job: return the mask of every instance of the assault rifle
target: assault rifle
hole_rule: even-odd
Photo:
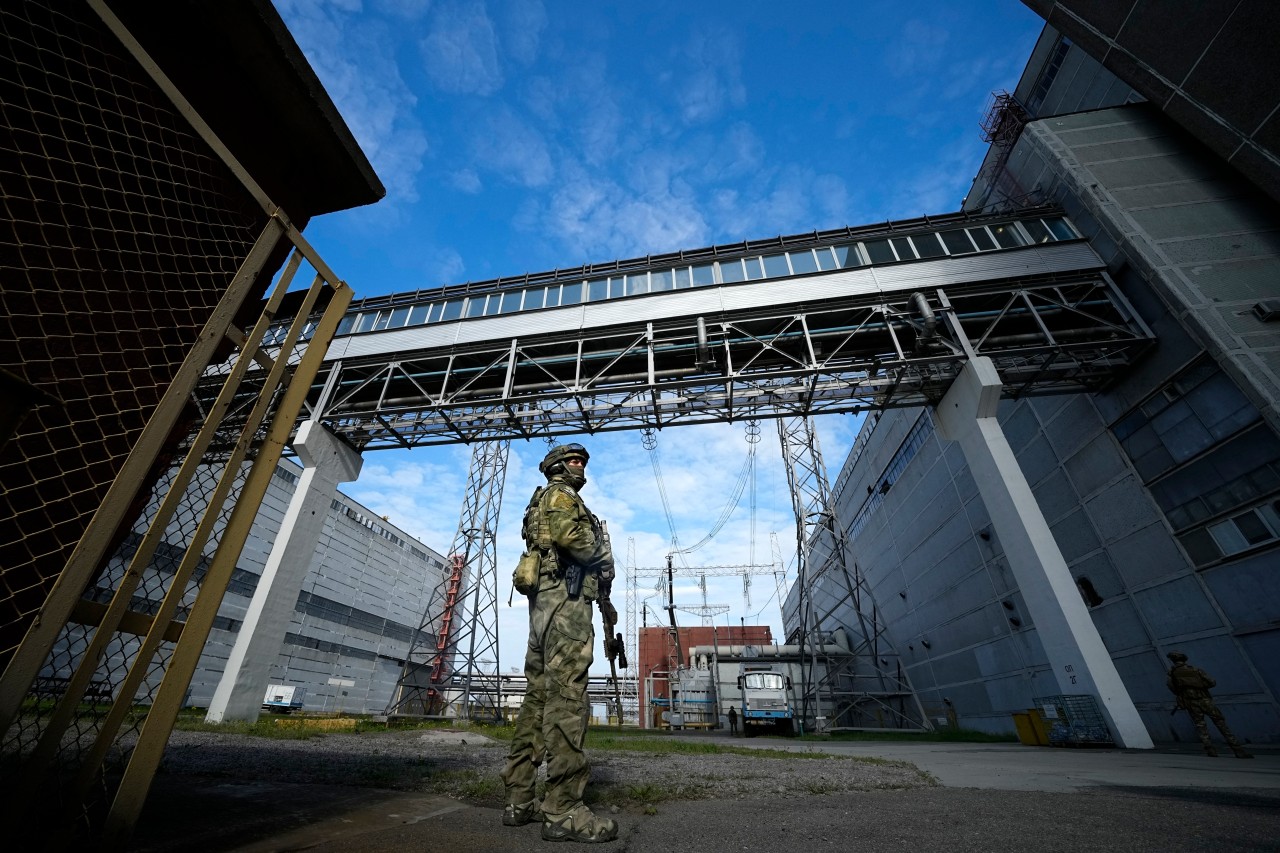
[[[614,686],[618,727],[622,727],[623,710],[617,673],[618,665],[625,671],[628,667],[623,636],[620,632],[615,633],[616,624],[602,615],[604,632],[603,642],[605,655],[609,661],[612,681]],[[597,537],[612,554],[611,545],[606,524],[593,516],[593,522],[598,524]],[[611,592],[612,578],[608,580],[610,594]]]

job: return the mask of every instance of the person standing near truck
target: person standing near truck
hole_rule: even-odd
[[[590,711],[587,693],[588,671],[593,659],[594,634],[592,602],[596,601],[607,623],[616,624],[618,614],[609,600],[615,565],[600,522],[588,509],[579,494],[586,482],[585,468],[590,456],[580,443],[553,448],[538,466],[549,482],[535,491],[526,509],[522,533],[527,548],[513,579],[516,590],[528,596],[530,627],[525,661],[526,691],[502,777],[507,791],[502,824],[516,827],[540,818],[542,839],[593,843],[614,840],[618,831],[617,821],[595,815],[582,800],[590,771],[583,747]],[[535,779],[545,752],[547,763],[546,791],[540,804],[535,796]]]

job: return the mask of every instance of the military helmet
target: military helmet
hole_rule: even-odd
[[[589,462],[589,454],[584,446],[575,443],[555,447],[549,451],[539,465],[539,470],[548,478],[565,472],[565,462],[571,458],[581,458],[584,463]]]
[[[1176,663],[1184,662],[1188,659],[1186,654],[1178,651],[1172,651],[1167,654],[1167,658]]]

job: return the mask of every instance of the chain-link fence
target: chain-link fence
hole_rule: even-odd
[[[18,388],[30,388],[55,398],[29,412],[0,452],[0,667],[9,659],[207,320],[262,227],[263,212],[166,99],[143,76],[136,63],[83,5],[17,2],[0,8],[5,73],[0,74],[0,153],[4,214],[0,219],[0,275],[4,295],[0,319],[0,362]]]
[[[35,827],[50,850],[94,835],[105,847],[119,846],[139,812],[253,518],[350,294],[163,75],[100,0],[65,5],[19,0],[0,8],[0,196],[6,208],[0,226],[0,411],[0,667],[0,799],[11,822]],[[315,274],[309,286],[290,289],[305,260]]]

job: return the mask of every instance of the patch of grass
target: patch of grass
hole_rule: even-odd
[[[497,775],[484,774],[470,770],[461,771],[443,771],[432,776],[428,783],[428,789],[434,792],[460,797],[474,802],[500,804],[504,801],[505,786]]]
[[[626,804],[646,805],[679,800],[693,800],[704,799],[708,796],[706,789],[696,785],[675,784],[671,785],[652,783],[611,786],[596,786],[604,788],[598,792],[596,799],[621,805]]]
[[[700,739],[695,740],[653,739],[628,735],[624,736],[592,730],[587,735],[586,748],[591,749],[646,752],[652,754],[689,754],[693,755],[724,754],[741,755],[756,758],[792,758],[829,759],[833,756],[817,752],[793,752],[779,749],[726,746]]]
[[[187,718],[179,717],[175,724],[174,729],[185,731],[201,731],[243,735],[283,740],[301,740],[325,736],[323,732],[303,727],[285,727],[277,725],[274,719],[261,719],[254,723],[239,721],[229,721],[218,723],[206,723],[203,718]]]
[[[931,732],[902,732],[889,730],[875,731],[836,732],[818,735],[810,734],[797,736],[793,739],[804,742],[854,742],[863,741],[979,743],[992,743],[1017,742],[1017,737],[1013,734],[995,734],[970,730],[959,729],[957,730],[939,730]]]

